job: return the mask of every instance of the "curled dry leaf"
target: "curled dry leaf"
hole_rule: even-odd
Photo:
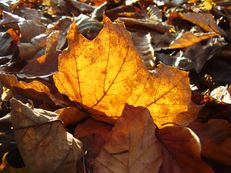
[[[180,127],[168,127],[158,130],[153,122],[150,114],[148,110],[142,107],[135,107],[126,105],[122,116],[112,130],[112,135],[96,159],[95,164],[94,173],[164,173],[168,172],[175,173],[210,173],[214,172],[200,159],[200,144],[195,135],[188,128]]]
[[[41,24],[31,20],[24,20],[18,24],[20,29],[21,41],[22,42],[30,42],[32,38],[45,32],[46,28],[45,26],[41,25]]]
[[[46,38],[49,36],[46,34],[41,34],[37,36],[35,36],[35,37],[31,39],[31,42],[25,43],[20,43],[18,44],[19,50],[19,56],[21,60],[28,61],[33,59],[38,56],[38,55],[42,49],[46,46]]]
[[[57,114],[47,111],[40,109],[33,109],[19,101],[15,99],[11,99],[11,109],[12,123],[15,133],[16,142],[24,161],[27,168],[29,172],[37,173],[54,172],[65,172],[68,170],[69,173],[76,173],[77,167],[77,161],[81,158],[83,154],[82,145],[80,141],[75,138],[69,133],[65,130],[63,126],[59,120]]]
[[[30,62],[21,70],[21,73],[28,78],[29,77],[45,76],[50,75],[56,71],[57,71],[58,61],[58,52],[56,49],[57,43],[58,45],[59,38],[61,34],[59,31],[52,31],[47,37],[46,46],[46,50],[45,54]]]
[[[212,14],[208,13],[195,13],[189,12],[187,13],[181,13],[179,14],[181,18],[190,22],[200,27],[205,31],[208,32],[212,32],[219,33],[219,30],[215,20]]]
[[[17,59],[16,57],[18,56],[18,49],[17,45],[14,41],[10,34],[2,32],[0,32],[0,46],[1,44],[0,51],[0,67],[9,67],[13,65]]]
[[[0,73],[0,82],[5,86],[8,88],[12,89],[14,93],[26,96],[28,98],[30,98],[36,100],[48,102],[52,102],[56,104],[57,105],[61,105],[65,104],[65,102],[60,94],[58,93],[53,92],[52,88],[49,84],[45,82],[41,82],[37,80],[34,80],[30,82],[18,81],[16,77],[16,76],[13,75]]]
[[[217,34],[215,33],[208,33],[194,34],[190,32],[184,32],[182,36],[172,42],[169,46],[170,49],[172,49],[185,48],[193,45],[207,39],[217,36]]]
[[[70,28],[68,35],[69,44],[69,48],[59,56],[58,72],[53,75],[54,82],[59,92],[68,96],[70,100],[79,102],[94,114],[101,115],[96,117],[105,122],[107,117],[114,119],[118,118],[121,114],[125,103],[137,106],[143,106],[148,108],[152,114],[155,123],[159,126],[164,123],[169,122],[175,122],[179,124],[184,124],[194,118],[198,109],[191,101],[191,92],[189,88],[189,81],[187,73],[164,65],[159,66],[155,75],[150,74],[145,68],[137,52],[133,45],[130,35],[122,25],[118,24],[114,24],[107,20],[105,26],[94,40],[90,41],[77,32],[77,26],[73,23]]]
[[[189,125],[190,128],[199,136],[202,146],[202,155],[207,158],[211,160],[222,164],[231,166],[231,159],[230,161],[231,153],[230,147],[231,145],[231,124],[228,122],[224,120],[218,119],[213,119],[206,123],[194,122]]]

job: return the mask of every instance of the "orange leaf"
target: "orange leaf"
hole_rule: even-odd
[[[65,102],[62,98],[58,93],[52,93],[48,83],[37,81],[39,80],[34,80],[30,82],[18,81],[16,77],[16,76],[8,74],[0,74],[0,82],[6,87],[14,90],[14,92],[32,99],[48,102],[50,102],[52,101],[57,104],[63,105]]]
[[[63,122],[65,126],[69,125],[74,124],[86,118],[87,118],[87,113],[86,113],[75,107],[65,107],[67,108],[63,108],[56,111],[56,112],[59,116],[59,117]]]
[[[199,35],[197,33],[197,35],[190,32],[185,32],[181,37],[175,40],[171,43],[169,47],[170,49],[185,48],[193,45],[202,41],[219,35],[215,34],[217,33],[203,33]]]
[[[129,173],[127,172],[136,173],[197,173],[213,173],[212,169],[201,160],[200,155],[200,144],[195,134],[187,128],[181,127],[168,127],[158,130],[153,122],[150,114],[148,110],[142,107],[135,107],[126,105],[121,118],[117,122],[114,128],[113,127],[111,137],[101,151],[95,162],[95,167],[93,173]],[[157,131],[158,135],[155,134]]]
[[[7,30],[7,32],[15,42],[19,42],[20,40],[20,38],[18,34],[11,28]]]
[[[175,122],[180,124],[184,124],[194,118],[198,110],[191,101],[191,92],[189,88],[189,79],[187,73],[174,68],[163,65],[158,66],[156,75],[150,74],[145,68],[137,52],[133,45],[130,35],[122,25],[112,23],[108,21],[97,37],[94,40],[90,41],[77,32],[76,24],[72,24],[68,35],[69,43],[69,48],[59,56],[59,61],[58,72],[53,75],[54,82],[60,93],[68,96],[70,100],[79,102],[94,114],[103,115],[97,119],[108,121],[104,118],[110,117],[114,119],[118,118],[121,114],[123,108],[126,103],[136,106],[142,106],[146,107],[151,111],[155,123],[159,126],[164,123],[169,122]]]

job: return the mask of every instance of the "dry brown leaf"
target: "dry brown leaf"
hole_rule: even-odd
[[[16,77],[16,76],[13,75],[0,73],[0,82],[5,86],[8,88],[12,89],[16,94],[24,95],[25,96],[32,99],[37,100],[48,102],[52,102],[58,105],[62,105],[66,103],[65,102],[59,94],[60,93],[52,93],[48,83],[43,83],[37,80],[34,80],[30,82],[18,81]]]
[[[199,136],[202,146],[202,155],[207,158],[216,162],[227,165],[231,166],[231,159],[230,161],[231,156],[231,152],[230,148],[231,144],[231,124],[228,122],[224,120],[218,119],[213,119],[206,123],[194,122],[189,125],[190,128]]]
[[[11,99],[11,114],[12,122],[15,133],[16,142],[26,166],[29,172],[38,173],[53,172],[57,172],[62,173],[68,171],[68,173],[75,173],[78,166],[76,163],[83,155],[82,145],[80,141],[75,138],[69,133],[65,130],[63,126],[59,120],[57,114],[47,111],[40,109],[33,109],[19,101],[15,99]]]
[[[104,115],[96,118],[107,122],[105,114],[114,119],[119,117],[126,103],[136,106],[143,106],[148,108],[152,114],[155,122],[158,126],[167,122],[175,122],[179,124],[183,124],[188,122],[194,118],[198,109],[191,101],[191,92],[189,88],[189,79],[187,73],[174,68],[163,65],[159,66],[155,75],[150,74],[145,68],[140,58],[133,45],[130,34],[126,30],[123,25],[110,23],[110,21],[106,21],[105,26],[94,40],[90,41],[78,33],[76,25],[72,24],[68,34],[69,44],[69,48],[59,56],[59,61],[58,72],[54,74],[53,78],[56,86],[61,93],[67,95],[70,100],[79,102],[86,107],[94,114]]]
[[[160,170],[159,173],[213,173],[213,170],[206,164],[201,159],[201,147],[200,142],[197,136],[188,128],[176,126],[172,126],[170,127],[166,127],[162,129],[158,130],[158,138],[162,144],[163,146],[164,160]]]
[[[110,136],[110,131],[111,133],[112,126],[90,118],[90,119],[87,120],[82,124],[77,125],[76,130],[75,128],[74,136],[79,139],[83,142],[84,146],[87,150],[86,158],[89,165],[91,167],[93,166],[95,158],[96,158],[104,145],[108,140]]]
[[[94,173],[197,173],[210,173],[214,172],[200,159],[200,144],[195,135],[188,128],[180,127],[169,127],[158,130],[152,120],[149,111],[142,107],[135,107],[126,105],[121,118],[112,130],[112,135],[96,159]],[[158,132],[158,136],[156,136],[156,131]]]
[[[193,45],[207,39],[217,36],[217,34],[215,33],[205,33],[197,34],[197,35],[190,32],[184,32],[182,36],[172,42],[169,46],[170,49],[172,49],[185,48]]]
[[[214,18],[212,14],[208,13],[197,13],[190,12],[186,13],[182,13],[178,14],[180,15],[182,19],[186,20],[200,27],[205,31],[208,32],[212,32],[219,33],[218,27]]]
[[[46,46],[46,50],[45,54],[30,62],[22,69],[21,73],[27,76],[28,77],[45,76],[50,75],[56,71],[57,71],[58,61],[58,56],[59,52],[56,49],[61,33],[58,31],[53,31],[47,37]]]
[[[46,31],[46,27],[41,24],[31,20],[23,20],[22,22],[18,23],[18,25],[20,29],[20,33],[21,37],[20,41],[23,42],[30,42],[32,38],[45,32]]]
[[[46,34],[41,34],[37,36],[32,39],[31,42],[25,43],[20,43],[18,44],[19,50],[19,55],[20,59],[24,61],[28,61],[37,57],[41,50],[42,49],[46,46],[46,39],[48,35]]]
[[[150,114],[148,110],[141,107],[134,108],[136,107],[126,105],[123,112],[123,116],[117,122],[115,126],[112,130],[112,135],[100,153],[95,162],[95,168],[93,172],[96,173],[146,173],[152,172],[153,173],[157,173],[160,168],[164,158],[162,154],[161,144],[156,137],[155,134],[156,127],[153,122]]]

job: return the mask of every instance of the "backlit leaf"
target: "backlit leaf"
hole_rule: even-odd
[[[54,74],[53,78],[56,86],[61,93],[67,95],[70,100],[79,102],[94,114],[102,115],[97,119],[108,121],[105,118],[109,117],[115,119],[119,117],[126,103],[136,106],[143,106],[148,108],[152,114],[155,123],[159,126],[164,123],[169,122],[176,122],[180,124],[184,124],[194,118],[198,109],[191,101],[191,92],[189,88],[189,81],[187,73],[164,65],[159,66],[155,75],[150,74],[145,68],[140,58],[133,45],[130,34],[125,30],[124,26],[118,24],[114,24],[108,21],[105,26],[94,40],[90,41],[77,32],[77,27],[73,23],[68,34],[69,44],[69,48],[59,56],[59,61],[58,72]]]

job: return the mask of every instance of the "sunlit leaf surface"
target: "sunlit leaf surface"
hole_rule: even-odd
[[[59,64],[58,71],[53,77],[56,86],[60,92],[68,96],[71,100],[76,101],[87,107],[87,109],[93,113],[102,115],[99,119],[104,120],[105,114],[108,117],[116,118],[120,116],[123,108],[126,103],[136,106],[142,106],[147,107],[150,111],[156,124],[159,126],[164,123],[169,122],[176,122],[182,125],[193,118],[198,109],[191,103],[191,92],[189,88],[189,80],[186,72],[181,71],[174,68],[162,65],[159,66],[155,75],[150,74],[144,67],[141,60],[132,43],[130,34],[125,30],[124,26],[118,24],[114,24],[108,21],[103,29],[98,36],[91,42],[78,33],[76,25],[72,24],[68,35],[69,43],[69,48],[59,56]]]

